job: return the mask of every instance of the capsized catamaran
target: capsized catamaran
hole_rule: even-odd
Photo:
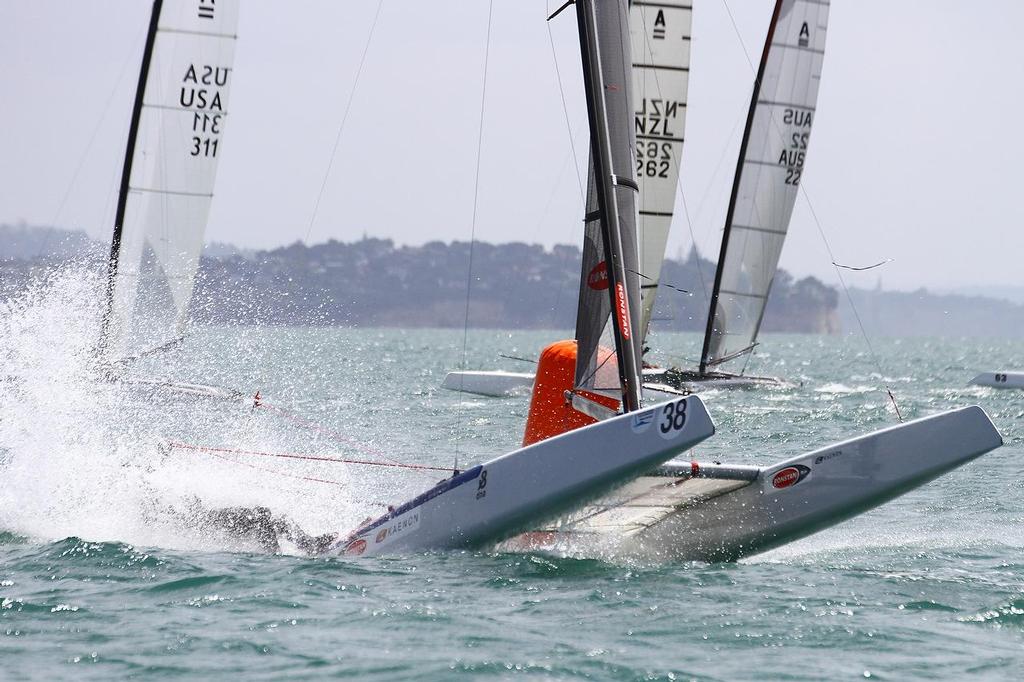
[[[458,474],[343,537],[330,550],[353,556],[495,543],[581,505],[603,492],[623,484],[714,434],[714,426],[698,396],[682,397],[642,410],[638,316],[631,314],[641,304],[636,233],[637,205],[634,157],[636,139],[628,114],[632,111],[629,55],[623,51],[629,28],[627,0],[580,0],[576,3],[591,133],[591,153],[584,272],[603,262],[604,286],[581,285],[577,332],[579,353],[573,343],[571,354],[550,353],[571,376],[575,367],[573,401],[610,413],[586,426],[524,441],[525,447]],[[537,434],[560,428],[561,420],[581,413],[563,404],[563,413],[547,415],[542,408],[530,409]],[[615,353],[600,347],[599,340],[611,317]],[[601,402],[609,402],[606,392],[613,392],[623,412],[617,415]],[[560,390],[548,389],[546,398],[561,398]]]
[[[175,346],[183,340],[213,194],[216,171],[228,115],[228,99],[232,78],[239,4],[236,0],[154,0],[140,69],[123,166],[110,253],[100,348],[107,369],[121,380],[129,380],[115,372],[135,360]],[[158,379],[130,379],[130,383],[218,397],[235,397],[234,391]]]
[[[983,410],[975,406],[921,418],[816,450],[766,467],[672,461],[547,527],[515,537],[504,548],[552,547],[633,557],[693,560],[732,560],[799,539],[886,502],[1000,446],[1003,440]],[[584,275],[577,322],[577,347],[566,341],[550,346],[541,354],[523,443],[543,443],[587,424],[611,418],[620,409],[628,413],[637,395],[626,390],[637,377],[638,357],[608,352],[597,345],[601,331],[610,315],[617,346],[632,328],[623,326],[617,296],[609,304],[595,296]],[[628,235],[629,221],[622,209],[633,197],[623,191],[630,184],[619,177],[606,188],[591,175],[591,189],[598,189],[598,205],[588,204],[583,273],[603,261],[594,226],[604,229],[610,290],[621,288],[622,257],[607,233],[618,225],[620,235]],[[814,4],[827,11],[827,4],[802,0],[780,0],[772,26],[790,25],[797,16],[793,44],[778,42],[790,51],[819,50],[809,34],[805,44],[798,37],[822,24],[812,23],[819,14],[793,15],[798,6]],[[576,2],[582,28],[598,6],[597,17],[607,13],[614,1]],[[606,382],[615,362],[632,361],[631,365],[616,367],[623,391],[621,401],[613,399]],[[577,352],[575,377],[566,371],[566,358]],[[769,45],[785,39],[786,34],[778,30],[769,36]],[[610,212],[603,198],[609,195],[621,202]],[[758,157],[743,153],[740,165],[752,164]],[[594,143],[592,153],[599,169],[601,148]],[[772,116],[764,115],[759,125],[769,125]],[[784,175],[781,168],[768,166],[774,175]],[[610,121],[616,109],[608,106]]]
[[[636,146],[636,177],[639,188],[639,204],[637,230],[639,246],[638,273],[641,295],[639,337],[646,338],[654,307],[671,223],[674,212],[684,134],[690,62],[690,34],[692,18],[692,0],[661,0],[657,2],[634,2],[630,4],[630,30],[629,41],[633,68],[631,75]],[[526,393],[533,387],[535,373],[485,370],[449,372],[442,383],[444,389],[497,397]],[[608,281],[602,265],[594,272],[583,272],[591,286],[604,287]]]

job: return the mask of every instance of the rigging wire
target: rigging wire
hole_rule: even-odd
[[[892,260],[889,259],[867,268],[852,268],[841,265],[837,262],[827,237],[811,201],[804,182],[798,185],[800,194],[804,198],[827,253],[830,261],[834,267],[838,280],[843,290],[857,323],[881,382],[894,408],[898,421],[903,422],[902,415],[892,390],[886,381],[880,359],[873,347],[840,269],[860,270],[869,269],[883,265]],[[728,0],[721,0],[725,8],[749,66],[753,70],[753,64],[728,4]],[[771,120],[777,125],[772,115]]]
[[[378,0],[377,6],[367,39],[362,52],[353,83],[335,139],[328,165],[323,177],[306,233],[305,241],[308,245],[333,165],[354,98],[378,21],[383,4],[383,0]]]
[[[478,131],[473,203],[469,252],[466,283],[466,292],[461,359],[460,365],[463,372],[467,369],[467,355],[469,316],[472,285],[475,234],[479,205],[480,175],[482,156],[482,144],[484,128],[484,119],[486,100],[488,67],[491,42],[491,35],[493,12],[493,0],[489,0],[483,70],[480,105],[478,121]],[[458,471],[459,441],[456,437],[453,470]],[[462,401],[459,401],[458,422],[462,423]],[[465,376],[460,375],[460,393],[464,390]]]

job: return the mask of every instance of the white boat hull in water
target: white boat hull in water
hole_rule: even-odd
[[[327,550],[332,553],[366,556],[493,544],[570,511],[652,469],[714,434],[714,426],[701,400],[694,395],[600,422],[523,448],[476,466],[444,481],[387,514],[358,528]]]
[[[519,536],[502,545],[507,549],[546,549],[648,560],[733,560],[795,541],[889,501],[1001,445],[1003,441],[984,411],[975,406],[923,418],[836,444],[766,467],[724,467],[720,465],[665,465],[653,475],[644,476],[551,527]]]
[[[1024,389],[1024,372],[1013,372],[1003,371],[1001,372],[988,372],[980,374],[970,381],[970,385],[974,385],[987,387],[1009,389]]]
[[[683,372],[658,368],[643,369],[644,387],[656,388],[663,386],[673,390],[694,393],[702,390],[765,387],[783,387],[789,385],[776,378],[715,373],[700,375],[695,372]],[[492,397],[504,397],[527,394],[533,387],[535,374],[498,371],[457,371],[447,373],[441,388],[462,392]]]
[[[442,388],[462,392],[494,397],[503,397],[520,394],[527,394],[533,388],[535,373],[520,373],[501,371],[454,371],[447,374],[442,384]]]

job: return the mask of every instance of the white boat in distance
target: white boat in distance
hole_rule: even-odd
[[[978,375],[968,383],[972,385],[1004,389],[1024,389],[1024,372],[1004,371],[998,371],[994,372],[985,372]]]

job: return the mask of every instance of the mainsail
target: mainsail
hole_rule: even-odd
[[[675,204],[683,142],[689,74],[692,0],[660,0],[656,2],[632,2],[630,12],[634,102],[635,106],[636,164],[640,200],[638,225],[640,278],[642,301],[640,325],[641,339],[646,339],[654,305]]]
[[[154,0],[129,132],[110,256],[106,311],[101,344],[110,358],[130,358],[174,342],[182,337],[199,262],[227,116],[239,5],[237,0]]]
[[[814,116],[825,45],[829,0],[777,0],[753,91],[726,220],[700,366],[701,374],[715,366],[753,350],[795,202]]]
[[[591,153],[582,274],[577,319],[577,353],[576,386],[585,389],[604,389],[621,388],[624,411],[636,410],[640,404],[640,351],[639,320],[630,312],[638,309],[640,298],[636,224],[638,187],[635,180],[635,139],[633,117],[628,0],[578,0],[576,4],[591,134]],[[600,336],[611,314],[616,349],[620,387],[597,386]]]

